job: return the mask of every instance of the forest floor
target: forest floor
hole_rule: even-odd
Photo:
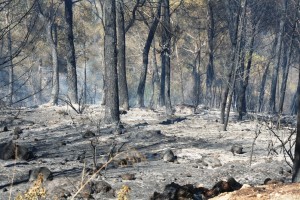
[[[300,185],[262,185],[267,178],[287,183],[291,183],[291,169],[287,164],[280,142],[275,134],[284,141],[295,131],[295,121],[277,130],[275,126],[269,121],[261,122],[249,118],[238,122],[233,112],[227,130],[223,131],[223,126],[219,121],[219,110],[199,107],[194,115],[192,107],[186,106],[175,106],[176,112],[172,118],[167,118],[163,110],[157,111],[133,108],[125,114],[120,115],[123,127],[119,128],[104,125],[103,121],[104,109],[100,106],[90,106],[86,108],[83,114],[77,114],[68,106],[49,106],[45,105],[35,108],[23,108],[19,110],[3,110],[0,117],[1,127],[7,126],[8,131],[0,132],[0,143],[8,142],[11,138],[16,127],[20,127],[22,132],[16,142],[33,150],[34,158],[28,161],[16,160],[0,160],[0,200],[15,199],[18,194],[24,194],[33,184],[29,179],[29,170],[39,167],[48,167],[53,173],[53,180],[44,181],[47,199],[55,199],[55,195],[60,199],[70,199],[87,179],[91,177],[94,157],[98,166],[107,162],[109,154],[114,146],[118,151],[113,161],[109,162],[107,167],[91,178],[95,181],[104,180],[112,186],[112,190],[93,192],[85,187],[75,199],[84,196],[84,192],[95,199],[117,199],[117,192],[125,185],[130,187],[129,200],[148,199],[156,192],[163,192],[165,186],[173,182],[183,185],[192,184],[198,187],[212,188],[216,182],[232,177],[240,183],[249,186],[232,193],[222,194],[214,199],[300,199]],[[166,162],[162,158],[167,149],[172,150],[177,157],[176,162]],[[230,150],[233,145],[243,146],[243,153],[234,155]],[[253,153],[250,152],[254,141]],[[289,149],[289,141],[285,145]]]

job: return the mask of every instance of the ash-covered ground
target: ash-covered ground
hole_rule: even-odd
[[[190,106],[175,106],[176,111],[173,117],[166,117],[163,110],[156,111],[134,108],[121,116],[121,123],[117,126],[108,126],[103,123],[104,108],[100,106],[88,106],[83,114],[76,114],[71,108],[64,106],[50,106],[44,105],[36,108],[3,109],[0,119],[2,131],[5,125],[9,130],[0,133],[0,142],[2,146],[2,154],[6,153],[3,145],[14,138],[13,142],[32,150],[34,157],[28,160],[0,160],[0,199],[14,199],[18,194],[22,194],[32,186],[33,182],[29,180],[29,171],[41,167],[46,167],[52,172],[53,178],[44,182],[48,199],[72,199],[72,197],[84,182],[90,178],[96,165],[97,170],[106,164],[111,155],[115,158],[91,178],[94,185],[88,185],[74,198],[117,199],[117,192],[125,185],[130,186],[129,198],[134,200],[143,199],[149,199],[155,191],[162,192],[167,184],[174,182],[181,185],[188,184],[210,188],[217,182],[232,177],[241,184],[260,185],[268,178],[287,182],[291,181],[290,167],[286,163],[285,155],[280,142],[275,134],[280,137],[282,141],[286,141],[295,130],[294,123],[290,123],[279,129],[269,121],[258,121],[254,118],[237,121],[233,112],[226,132],[222,131],[223,126],[219,121],[219,110],[199,106],[195,114]],[[174,158],[170,163],[163,156],[168,149],[174,153]],[[234,145],[243,148],[242,152],[233,154],[231,150]],[[22,130],[18,137],[14,137],[16,126]],[[107,183],[113,188],[103,189],[103,181]],[[254,142],[251,164],[250,161],[253,142]],[[285,145],[288,149],[289,141]],[[291,162],[287,155],[287,161]]]

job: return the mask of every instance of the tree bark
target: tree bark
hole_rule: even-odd
[[[155,41],[153,41],[153,64],[152,81],[152,95],[150,101],[150,108],[153,109],[157,108],[159,99],[160,83],[159,75],[158,70],[158,66],[156,56],[156,52]]]
[[[225,125],[224,128],[226,130],[227,125],[225,122],[225,113],[228,97],[230,90],[234,90],[233,86],[234,86],[235,81],[235,77],[234,76],[237,58],[238,50],[237,42],[238,38],[238,33],[240,17],[240,11],[235,15],[230,7],[230,6],[234,6],[229,1],[225,1],[226,5],[226,11],[229,18],[228,21],[229,34],[231,43],[230,63],[230,67],[226,70],[228,70],[227,79],[227,83],[226,83],[221,104],[221,123]],[[239,2],[239,7],[240,5],[240,0]]]
[[[182,67],[179,63],[178,47],[176,43],[175,45],[175,49],[176,57],[177,67],[179,68],[180,74],[180,90],[181,102],[179,102],[183,105],[185,102],[184,88],[183,77],[183,72]]]
[[[294,37],[294,33],[296,29],[298,21],[299,20],[297,14],[298,16],[298,12],[295,12],[294,14],[293,21],[294,19],[292,30],[292,35],[290,35],[289,44],[287,41],[284,45],[283,61],[282,65],[283,71],[281,88],[280,92],[279,111],[280,115],[283,111],[283,106],[285,98],[286,88],[288,76],[289,75],[290,61],[292,56]],[[299,3],[300,1],[298,0],[298,5],[297,5],[299,8]]]
[[[236,79],[238,67],[241,63],[241,61],[244,62],[243,59],[244,44],[243,31],[245,31],[246,22],[246,18],[247,0],[240,0],[238,3],[239,8],[238,8],[236,16],[236,21],[234,24],[232,19],[234,19],[234,13],[233,13],[229,11],[234,9],[230,8],[228,4],[227,7],[227,13],[232,15],[231,16],[231,24],[229,21],[229,28],[233,27],[234,32],[229,35],[231,35],[231,39],[232,47],[235,47],[234,51],[234,55],[232,55],[232,61],[231,70],[232,76],[231,74],[231,79],[227,79],[229,80],[229,84],[227,86],[229,91],[229,98],[227,103],[227,107],[226,116],[225,115],[223,130],[226,131],[229,120],[229,118],[231,107],[233,97],[235,90]],[[242,31],[239,42],[239,45],[237,45],[238,41],[238,34],[240,27]]]
[[[38,7],[38,14],[39,16],[46,25],[46,31],[47,41],[50,47],[51,47],[52,59],[52,85],[51,98],[49,102],[49,103],[53,105],[58,105],[59,85],[59,78],[58,57],[58,46],[57,48],[58,42],[57,25],[55,22],[55,18],[56,18],[54,10],[55,10],[53,2],[50,5],[47,9],[43,10],[43,6],[42,5],[40,1],[37,5]],[[40,68],[42,66],[41,62],[40,64]],[[45,12],[49,13],[50,14],[45,14]]]
[[[68,96],[70,99],[72,104],[73,103],[78,103],[78,99],[77,78],[76,66],[75,49],[74,45],[73,24],[73,15],[72,4],[72,0],[64,0],[65,6],[65,12],[66,30],[67,40],[66,44],[66,48],[67,56],[66,54],[67,64],[67,74],[68,92]]]
[[[200,74],[199,72],[201,60],[201,40],[200,43],[200,47],[197,53],[193,66],[192,76],[193,78],[193,102],[194,112],[195,112],[199,104],[200,100]]]
[[[247,5],[247,1],[245,1],[245,7],[242,8],[243,12],[242,10],[241,30],[239,45],[239,60],[238,58],[239,64],[238,62],[239,67],[237,68],[237,72],[238,82],[236,90],[237,102],[237,108],[239,115],[238,119],[241,120],[242,120],[242,116],[246,113],[246,105],[243,105],[245,96],[244,86],[245,74],[245,64],[246,48],[245,50],[246,42],[246,35],[247,27],[246,29],[247,21],[246,13]]]
[[[170,91],[171,90],[170,86],[170,80],[171,82],[170,75],[170,68],[171,40],[171,34],[170,13],[170,9],[169,0],[163,0],[163,6],[162,4],[163,9],[162,22],[163,26],[162,41],[162,47],[163,47],[161,56],[162,62],[162,67],[165,71],[165,89],[164,98],[165,102],[164,103],[166,107],[166,113],[167,115],[171,115],[173,113],[171,104]],[[160,86],[163,87],[163,85]]]
[[[124,1],[122,0],[117,0],[117,6],[116,4],[117,10],[117,35],[118,55],[117,53],[118,59],[118,80],[119,86],[118,84],[119,90],[119,102],[121,107],[125,110],[129,110],[129,100],[127,83],[126,72],[126,47],[125,43],[126,43],[125,35],[124,14]]]
[[[106,89],[105,96],[106,94],[105,111],[105,122],[109,124],[115,124],[119,123],[120,119],[119,114],[119,107],[118,84],[117,61],[117,46],[116,23],[116,5],[115,1],[105,0],[104,11],[105,9],[105,33],[104,44],[105,48],[104,52],[105,68],[105,79]]]
[[[162,0],[159,0],[158,3],[157,7],[156,16],[154,16],[154,19],[150,27],[150,28],[146,41],[143,51],[143,67],[141,71],[139,83],[137,91],[137,106],[139,107],[143,107],[145,106],[144,101],[144,95],[146,80],[147,73],[148,67],[148,60],[150,48],[158,25],[161,12],[161,4]]]
[[[272,78],[270,95],[269,102],[269,112],[271,113],[275,113],[276,111],[276,95],[278,76],[279,72],[279,68],[281,61],[282,42],[282,38],[284,27],[284,17],[282,16],[280,20],[279,30],[278,34],[278,41],[276,51],[276,63],[273,70]]]
[[[86,45],[84,41],[84,86],[83,91],[84,89],[83,93],[84,101],[83,100],[84,104],[87,104],[87,62],[86,49]]]
[[[293,182],[300,182],[300,90],[298,90],[298,100],[297,105],[298,103],[297,116],[297,132],[295,144],[294,160],[293,163],[292,181]],[[299,87],[300,75],[300,71],[299,69],[298,81],[298,85]]]
[[[263,104],[264,100],[265,88],[267,77],[268,73],[269,75],[269,70],[271,62],[271,61],[275,55],[277,43],[278,43],[278,34],[275,34],[275,36],[271,51],[270,57],[267,64],[266,63],[266,67],[264,71],[261,83],[259,96],[258,99],[258,105],[257,110],[258,112],[262,112],[263,110]]]
[[[7,59],[8,57],[8,62],[5,62],[8,64],[9,68],[9,79],[8,98],[8,102],[7,102],[9,106],[11,106],[13,102],[14,90],[14,67],[13,63],[12,48],[12,43],[11,32],[12,31],[8,30],[7,35],[7,42],[8,54]],[[6,25],[9,25],[10,23],[10,11],[9,8],[6,14]]]
[[[206,77],[206,98],[207,104],[212,105],[212,101],[211,103],[212,97],[212,85],[214,78],[214,47],[215,27],[215,23],[213,9],[211,0],[207,0],[207,26],[208,46],[209,61],[207,66]]]
[[[283,108],[285,97],[287,81],[289,73],[290,61],[290,59],[292,51],[292,42],[288,44],[284,44],[283,60],[282,65],[283,72],[282,77],[282,81],[280,91],[280,98],[279,102],[278,111],[280,114],[283,112]]]
[[[244,70],[244,67],[241,67],[241,77],[240,89],[238,97],[238,111],[239,115],[238,119],[241,120],[242,120],[243,115],[247,112],[246,99],[246,88],[247,90],[250,75],[250,71],[252,63],[252,58],[254,50],[254,42],[256,31],[256,25],[253,25],[251,34],[250,45],[249,57],[248,60],[246,70]],[[245,52],[242,56],[241,64],[244,65],[243,63],[245,62]]]
[[[49,42],[52,49],[52,66],[53,70],[52,75],[52,86],[51,99],[50,103],[53,105],[58,105],[59,86],[59,72],[58,63],[57,44],[57,26],[54,22],[53,26],[52,23],[49,23],[47,29]]]

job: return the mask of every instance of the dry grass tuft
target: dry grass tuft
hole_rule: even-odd
[[[131,188],[129,186],[125,185],[123,185],[121,189],[117,192],[118,196],[117,195],[118,199],[119,200],[129,200],[129,196],[128,198],[129,193],[131,190]]]
[[[34,183],[32,187],[28,189],[29,190],[25,192],[24,195],[18,194],[18,195],[15,200],[36,200],[45,199],[46,197],[46,190],[43,185],[43,183],[44,179],[42,174],[39,174],[37,179]]]

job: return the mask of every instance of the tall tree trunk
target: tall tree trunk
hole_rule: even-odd
[[[58,63],[57,44],[57,26],[56,24],[48,23],[47,28],[48,39],[51,47],[52,49],[52,66],[53,70],[52,77],[52,88],[50,104],[56,105],[58,104],[59,86],[59,74]]]
[[[170,77],[171,73],[170,72],[170,66],[171,42],[171,38],[170,11],[170,7],[169,0],[163,0],[163,6],[162,4],[163,9],[162,22],[163,26],[162,41],[163,50],[162,48],[162,69],[165,69],[165,90],[164,97],[166,109],[166,113],[167,115],[171,115],[173,111],[172,110],[170,94],[171,87],[170,81],[171,81]]]
[[[76,66],[75,49],[74,45],[73,24],[73,15],[72,4],[72,0],[64,0],[65,6],[65,12],[66,30],[67,40],[66,44],[66,48],[67,56],[66,54],[67,62],[67,72],[68,92],[68,96],[70,99],[72,103],[78,103],[78,99],[77,78]]]
[[[250,75],[250,71],[252,63],[252,58],[254,50],[254,42],[256,31],[256,23],[255,25],[253,24],[251,35],[250,44],[249,48],[250,48],[248,61],[247,64],[246,70],[245,71],[243,67],[241,67],[241,78],[240,89],[238,97],[238,104],[239,120],[242,120],[243,115],[247,112],[246,99],[246,88],[247,90]],[[243,64],[245,61],[245,54],[243,54],[242,57],[241,65],[245,65]]]
[[[285,43],[284,46],[283,61],[282,65],[283,71],[281,88],[280,92],[279,111],[280,115],[283,111],[283,106],[285,98],[286,88],[288,76],[289,74],[290,62],[292,55],[293,49],[294,35],[295,29],[296,31],[297,24],[299,20],[297,14],[298,16],[298,12],[295,12],[294,14],[293,21],[294,19],[292,30],[292,34],[289,39],[289,44]],[[299,3],[300,1],[298,0],[298,5],[297,5],[299,8]]]
[[[289,73],[290,61],[290,59],[292,51],[292,43],[288,44],[284,44],[283,60],[282,65],[283,72],[282,77],[282,81],[280,91],[280,96],[278,112],[281,114],[283,112],[283,108],[285,97],[287,81]]]
[[[0,40],[0,69],[3,69],[3,66],[2,66],[5,60],[6,59],[2,59],[4,58],[3,52],[4,48],[4,40],[2,40],[4,39]],[[1,29],[2,29],[1,25],[0,28]]]
[[[14,90],[14,67],[13,63],[12,48],[12,43],[11,32],[12,31],[8,30],[7,35],[7,40],[8,54],[7,59],[8,57],[8,62],[5,62],[8,64],[9,68],[9,83],[8,94],[9,92],[8,101],[8,105],[11,106],[13,102]],[[6,14],[6,23],[7,27],[9,25],[11,20],[10,19],[10,10],[8,10]]]
[[[277,84],[279,71],[279,67],[281,62],[282,42],[283,33],[284,29],[285,19],[283,15],[283,13],[280,20],[278,40],[276,51],[276,63],[273,70],[272,78],[270,95],[269,102],[269,112],[271,113],[275,113],[276,111],[276,98]]]
[[[156,52],[155,41],[153,41],[153,60],[153,64],[152,81],[152,94],[150,102],[150,108],[153,109],[157,108],[159,99],[160,83],[159,75],[158,70],[158,66],[156,56]]]
[[[87,62],[86,49],[86,45],[84,41],[84,86],[83,91],[84,89],[83,93],[84,101],[83,100],[84,104],[87,104]]]
[[[242,53],[243,55],[244,46],[243,41],[244,43],[243,32],[244,31],[245,31],[246,22],[246,18],[247,0],[240,0],[238,5],[239,7],[237,13],[236,19],[236,23],[230,23],[230,24],[229,28],[233,27],[235,32],[231,34],[231,38],[232,46],[236,48],[234,50],[235,54],[233,56],[233,61],[231,71],[232,75],[230,80],[229,78],[229,83],[227,87],[229,87],[229,99],[227,105],[226,117],[225,115],[223,130],[226,131],[229,120],[229,118],[234,91],[235,91],[236,78],[238,67],[244,59]],[[241,44],[237,45],[238,41],[238,34],[240,27],[242,31],[242,33],[239,41],[240,43]],[[227,10],[227,13],[232,15],[234,14]],[[231,9],[229,8],[227,4],[227,9]],[[234,18],[233,15],[232,18]]]
[[[120,105],[124,110],[128,110],[129,108],[129,102],[128,91],[126,73],[126,47],[125,42],[126,44],[125,36],[124,15],[124,1],[122,0],[117,0],[117,29],[117,35],[118,55],[117,53],[118,59],[118,76],[119,86],[118,84],[119,90],[119,101]]]
[[[192,71],[193,77],[193,100],[194,112],[195,112],[200,102],[200,73],[199,73],[201,61],[201,40],[200,43],[200,47],[197,53],[193,66],[193,73]]]
[[[103,79],[102,78],[103,82],[102,89],[102,94],[101,105],[105,105],[106,103],[106,92],[107,94],[106,80],[105,81],[106,77],[106,73],[105,62],[104,63],[104,71],[102,75]],[[104,54],[105,52],[105,46],[104,48]]]
[[[241,31],[239,45],[239,67],[237,68],[237,72],[238,82],[236,90],[236,97],[237,108],[239,115],[238,119],[242,121],[242,117],[246,111],[245,105],[243,105],[243,101],[245,97],[244,85],[245,73],[245,64],[246,48],[245,50],[246,42],[246,35],[247,27],[246,29],[247,21],[246,13],[247,5],[247,1],[245,1],[245,6],[243,9],[242,14],[241,27]]]
[[[269,59],[268,60],[268,64],[267,62],[266,67],[263,74],[262,79],[260,86],[260,90],[258,99],[258,103],[257,112],[262,112],[263,110],[263,104],[264,100],[265,88],[267,77],[268,73],[269,75],[269,70],[271,62],[271,61],[274,57],[276,52],[276,48],[278,41],[278,34],[275,34],[275,36],[271,51],[270,55],[271,55]]]
[[[213,104],[213,102],[211,102],[212,98],[212,85],[214,78],[214,47],[215,27],[215,23],[213,9],[211,0],[207,0],[207,27],[208,45],[208,49],[209,59],[207,67],[206,78],[206,96],[207,104],[212,106]]]
[[[166,75],[166,71],[165,66],[166,68],[165,59],[162,59],[163,57],[163,52],[161,52],[161,75],[160,80],[161,80],[160,85],[160,91],[159,104],[161,107],[165,106],[165,89]]]
[[[300,90],[300,85],[298,80],[297,89],[294,95],[293,94],[293,98],[291,102],[290,111],[291,115],[295,115],[297,114],[298,104],[298,94]]]
[[[38,75],[38,97],[37,97],[39,101],[40,104],[44,103],[43,102],[43,98],[42,81],[43,77],[42,76],[42,72],[43,62],[41,58],[39,60]]]
[[[236,60],[237,62],[238,47],[237,45],[240,16],[240,11],[236,14],[232,12],[231,6],[235,6],[228,1],[225,1],[226,5],[226,11],[229,18],[228,21],[229,32],[231,44],[230,61],[229,59],[230,66],[227,70],[227,83],[225,84],[225,88],[223,94],[221,105],[221,124],[225,124],[225,113],[228,97],[230,90],[232,90],[232,96],[233,94],[234,86],[235,81],[233,78],[235,79],[234,72],[235,74]],[[226,129],[227,125],[225,125],[223,129]],[[242,0],[239,0],[239,7],[240,5],[240,1]],[[231,105],[231,100],[230,103]],[[230,110],[229,108],[228,111]]]
[[[175,44],[175,46],[176,60],[180,73],[180,90],[181,102],[179,103],[184,104],[185,102],[184,89],[183,76],[183,72],[182,67],[179,63],[179,59],[178,50],[177,44]]]
[[[116,23],[116,5],[115,1],[105,0],[104,6],[105,14],[105,33],[104,44],[105,48],[104,52],[105,68],[105,79],[106,89],[105,96],[106,94],[105,115],[105,122],[110,124],[111,123],[117,123],[120,121],[119,112],[119,107],[118,84],[117,61],[117,46]]]
[[[298,100],[297,105],[298,103],[297,116],[297,132],[295,144],[294,160],[293,163],[292,181],[293,182],[300,182],[300,90],[298,90]],[[299,88],[300,76],[300,69],[298,73],[299,74],[298,79],[298,86]]]
[[[144,107],[144,94],[146,81],[146,77],[148,68],[148,61],[149,53],[151,45],[153,39],[158,25],[161,12],[161,1],[163,0],[159,0],[158,3],[157,7],[156,16],[154,16],[154,19],[150,27],[150,28],[146,41],[143,51],[143,69],[142,67],[139,83],[137,93],[137,106],[140,107]]]
[[[245,94],[241,95],[243,96],[241,104],[242,104],[242,112],[244,112],[245,114],[247,106],[246,105],[246,94],[245,96],[246,90],[248,86],[250,75],[250,70],[252,66],[252,61],[253,57],[254,47],[255,32],[255,28],[254,27],[252,38],[251,36],[250,47],[249,58],[247,63],[247,67],[245,73],[245,77],[243,85],[243,93]]]

